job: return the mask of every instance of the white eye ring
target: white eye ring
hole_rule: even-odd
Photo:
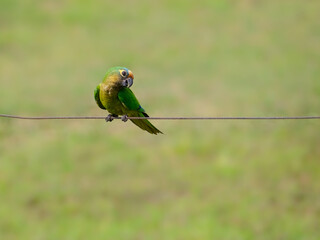
[[[120,72],[121,76],[126,77],[127,76],[127,72],[124,70]]]

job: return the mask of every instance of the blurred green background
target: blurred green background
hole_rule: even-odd
[[[103,120],[73,121],[29,121],[0,119],[0,239],[254,239],[320,239],[320,122],[316,120],[292,121],[152,121],[165,134],[160,136],[150,135],[128,122],[115,121],[107,124]],[[185,1],[179,0],[153,1],[72,1],[0,0],[0,113],[34,116],[45,115],[107,115],[94,102],[93,91],[109,67],[120,65],[128,67],[135,75],[133,90],[150,116],[262,116],[285,115],[320,115],[320,2],[295,0],[287,1],[244,1]]]

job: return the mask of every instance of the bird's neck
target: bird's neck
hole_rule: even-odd
[[[117,81],[111,78],[112,79],[106,79],[108,80],[104,82],[103,87],[103,91],[110,97],[115,97],[113,96],[117,97],[118,93],[121,88],[117,82]]]

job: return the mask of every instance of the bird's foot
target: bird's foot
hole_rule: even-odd
[[[113,121],[114,117],[117,117],[117,115],[111,114],[109,114],[105,119],[106,122],[110,122]]]
[[[127,115],[123,115],[121,118],[122,121],[125,122],[128,120],[128,116]]]

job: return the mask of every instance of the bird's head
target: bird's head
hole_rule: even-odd
[[[124,67],[113,67],[108,70],[105,77],[105,81],[109,83],[111,83],[118,87],[125,87],[129,88],[132,86],[134,77],[132,72],[128,69]]]

